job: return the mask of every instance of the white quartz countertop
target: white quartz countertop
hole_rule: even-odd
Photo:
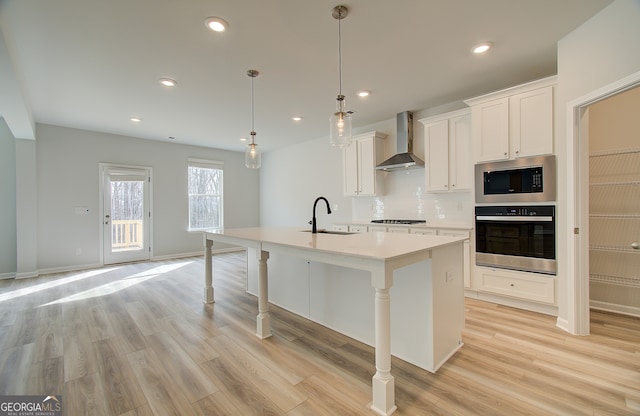
[[[390,260],[413,254],[464,241],[465,237],[435,236],[429,236],[410,234],[380,233],[359,233],[342,235],[323,233],[313,234],[307,230],[299,228],[277,227],[256,227],[252,228],[238,228],[226,229],[220,232],[206,232],[206,239],[231,243],[245,241],[263,244],[272,244],[327,253],[374,259]]]

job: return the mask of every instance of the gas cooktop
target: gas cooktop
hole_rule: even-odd
[[[395,219],[381,219],[379,220],[372,220],[371,223],[392,224],[402,224],[406,225],[415,224],[426,223],[426,220],[417,220]]]

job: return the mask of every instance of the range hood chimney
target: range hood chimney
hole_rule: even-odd
[[[413,114],[409,111],[405,111],[397,114],[397,153],[393,156],[376,166],[376,170],[391,171],[404,170],[424,167],[424,161],[413,153]]]

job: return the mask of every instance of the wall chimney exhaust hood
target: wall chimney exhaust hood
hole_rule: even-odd
[[[397,114],[397,153],[393,156],[376,166],[376,170],[389,171],[393,171],[420,168],[424,168],[424,161],[413,153],[413,114],[409,111],[405,111]]]

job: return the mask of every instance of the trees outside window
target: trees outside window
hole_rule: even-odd
[[[215,164],[199,163],[190,163],[188,167],[189,218],[189,230],[218,230],[222,229],[223,223],[223,171],[221,167]]]

